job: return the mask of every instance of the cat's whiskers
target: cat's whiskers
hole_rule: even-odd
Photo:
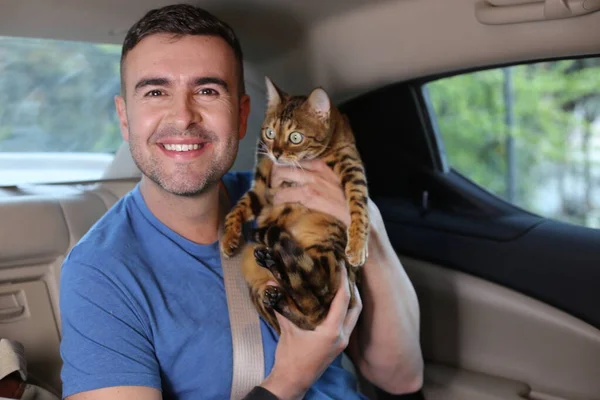
[[[299,161],[295,160],[293,160],[294,166],[297,170],[298,169],[302,171],[302,173],[306,173],[306,171],[302,166]]]
[[[268,156],[270,155],[267,147],[265,143],[261,141],[262,142],[258,142],[256,152],[259,155]]]
[[[266,155],[275,165],[280,166],[289,166],[292,165],[288,162],[276,159],[271,152],[267,152]]]
[[[262,154],[266,154],[268,151],[268,149],[265,143],[263,142],[259,142],[257,148],[257,152],[258,152]]]

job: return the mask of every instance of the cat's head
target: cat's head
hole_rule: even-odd
[[[280,89],[266,76],[267,96],[267,109],[261,131],[261,138],[259,144],[259,151],[269,157],[277,164],[292,164],[296,162],[318,158],[329,146],[332,134],[330,121],[331,113],[331,104],[328,94],[321,88],[314,88],[308,96],[291,96]]]

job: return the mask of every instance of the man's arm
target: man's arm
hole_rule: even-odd
[[[349,355],[365,378],[382,389],[392,394],[412,393],[417,391],[422,387],[423,373],[423,362],[420,345],[419,331],[420,323],[419,306],[415,291],[389,240],[378,208],[370,201],[369,208],[371,227],[369,246],[369,257],[363,268],[360,287],[363,298],[363,312],[351,339],[348,349]]]
[[[104,388],[83,392],[67,397],[66,400],[162,400],[162,396],[160,391],[154,388],[139,386],[121,386],[117,387]]]
[[[153,388],[137,386],[122,386],[118,387],[113,387],[94,390],[80,393],[67,397],[66,400],[162,400],[161,392]],[[280,400],[274,394],[261,387],[257,387],[242,400]]]
[[[362,375],[378,387],[388,392],[397,394],[415,392],[421,387],[423,376],[423,364],[419,336],[420,317],[418,303],[415,292],[389,240],[379,211],[373,202],[369,200],[369,209],[371,224],[369,243],[369,254],[367,262],[362,268],[361,293],[364,305],[363,311],[351,338],[348,348],[348,353]],[[310,208],[331,214],[347,224],[350,220],[349,210],[339,179],[327,165],[320,161],[302,162],[303,170],[276,166],[272,175],[274,188],[284,181],[293,181],[301,186],[280,189],[273,200],[277,203],[288,202],[299,202]]]
[[[107,273],[108,268],[98,268],[76,260],[71,253],[63,265],[61,276],[60,305],[62,320],[62,338],[60,347],[63,364],[61,374],[63,382],[63,395],[70,400],[79,400],[83,399],[100,400],[161,399],[160,386],[160,373],[151,342],[141,321],[128,294]],[[120,261],[110,258],[104,260],[103,265],[117,265]]]

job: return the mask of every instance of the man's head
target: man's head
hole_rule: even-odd
[[[124,70],[124,62],[128,53],[144,38],[153,34],[171,34],[175,38],[187,35],[200,35],[221,37],[233,49],[238,63],[239,83],[240,96],[245,93],[243,59],[243,53],[239,40],[230,26],[205,10],[188,4],[178,4],[152,10],[147,13],[129,29],[123,43],[121,55],[121,94],[125,95]]]
[[[241,47],[234,33],[229,26],[206,11],[190,5],[174,5],[150,11],[130,29],[124,41],[121,60],[121,95],[115,99],[124,139],[129,142],[133,159],[144,175],[167,192],[189,196],[199,194],[216,183],[232,167],[238,148],[238,142],[245,134],[250,105],[249,97],[244,94],[243,63]]]

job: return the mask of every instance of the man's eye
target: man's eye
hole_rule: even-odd
[[[147,95],[144,96],[148,97],[152,97],[161,96],[162,94],[163,93],[159,90],[155,90],[157,89],[153,90],[152,90],[145,94]]]
[[[208,88],[204,88],[199,91],[199,94],[204,95],[213,96],[218,95],[218,92],[216,90]]]

